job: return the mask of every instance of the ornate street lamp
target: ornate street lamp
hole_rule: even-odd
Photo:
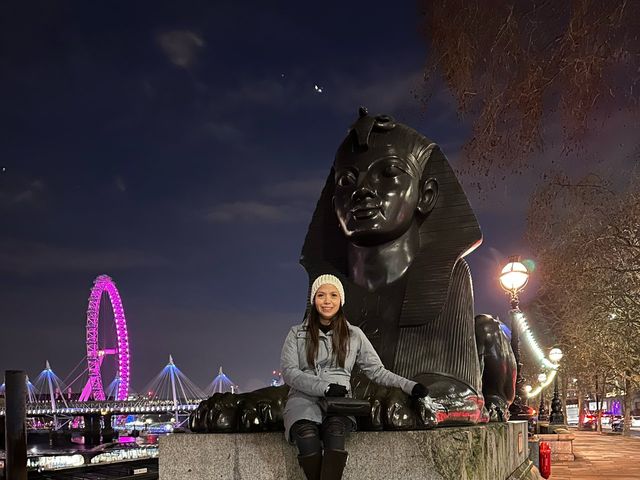
[[[558,375],[556,374],[554,381],[554,392],[551,404],[551,409],[550,424],[564,424],[565,422],[564,416],[562,412],[562,404],[558,390]],[[549,358],[553,363],[557,365],[563,357],[563,353],[560,348],[555,347],[550,350]]]
[[[509,263],[501,270],[500,281],[502,287],[511,297],[511,307],[514,309],[518,309],[519,303],[518,293],[522,291],[528,282],[529,274],[527,269],[524,264],[520,262],[520,256],[511,256],[509,259]]]
[[[510,407],[511,418],[514,420],[528,420],[529,416],[529,411],[527,407],[522,401],[525,397],[523,385],[524,381],[521,372],[522,365],[520,361],[518,318],[522,313],[519,308],[519,299],[518,295],[524,288],[528,282],[529,277],[529,273],[525,265],[521,263],[519,256],[511,256],[508,263],[502,270],[499,278],[501,287],[509,294],[511,310],[509,311],[511,332],[511,345],[516,361],[516,389],[514,401]]]
[[[544,389],[540,389],[540,400],[538,416],[538,421],[549,421],[548,411],[545,404],[544,397]],[[544,373],[540,373],[538,376],[538,380],[542,385],[547,379],[547,375]]]

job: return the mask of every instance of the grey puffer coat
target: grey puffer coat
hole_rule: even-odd
[[[307,363],[306,354],[307,320],[301,324],[294,326],[290,329],[283,346],[280,365],[284,382],[291,387],[284,411],[285,437],[291,443],[290,428],[296,421],[304,419],[318,423],[322,423],[322,412],[317,401],[323,396],[330,383],[338,383],[348,388],[350,397],[350,380],[352,368],[357,365],[370,380],[383,386],[400,388],[409,395],[416,383],[393,373],[385,369],[378,355],[370,342],[360,328],[347,323],[350,335],[349,346],[344,368],[332,363],[332,331],[326,333],[319,331],[319,345],[315,369]]]

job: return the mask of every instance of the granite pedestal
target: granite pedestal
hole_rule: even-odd
[[[549,443],[551,451],[552,466],[554,461],[574,461],[575,457],[573,449],[573,442],[576,436],[572,433],[568,431],[565,433],[543,434],[539,434],[538,437],[540,441],[544,441]]]
[[[428,431],[390,432],[356,432],[351,434],[346,447],[350,454],[343,478],[347,480],[361,479],[446,480],[516,480],[540,478],[528,459],[527,422],[510,422],[505,424],[492,424],[479,426],[442,428]],[[295,447],[285,442],[282,432],[247,434],[177,434],[160,438],[160,480],[205,480],[219,479],[248,480],[303,480],[304,476],[297,462]]]

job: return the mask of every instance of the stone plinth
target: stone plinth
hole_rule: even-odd
[[[505,424],[444,428],[427,431],[395,432],[356,432],[351,434],[346,447],[350,454],[343,480],[365,479],[442,480],[514,480],[539,478],[528,461],[527,422],[510,422]],[[295,447],[286,443],[281,432],[246,434],[177,434],[160,438],[160,480],[210,480],[214,479],[253,480],[303,480],[304,476],[297,462]]]
[[[574,461],[575,457],[573,449],[573,441],[576,436],[572,433],[556,433],[554,434],[539,434],[537,435],[540,441],[548,442],[551,449],[551,454],[552,466],[554,461]]]
[[[529,438],[528,444],[529,448],[529,458],[535,467],[539,469],[539,440],[537,436]]]

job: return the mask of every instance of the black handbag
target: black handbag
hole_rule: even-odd
[[[331,414],[357,416],[369,416],[371,412],[371,407],[369,401],[352,398],[342,397],[324,397],[319,400],[319,405],[322,411],[326,414]]]

